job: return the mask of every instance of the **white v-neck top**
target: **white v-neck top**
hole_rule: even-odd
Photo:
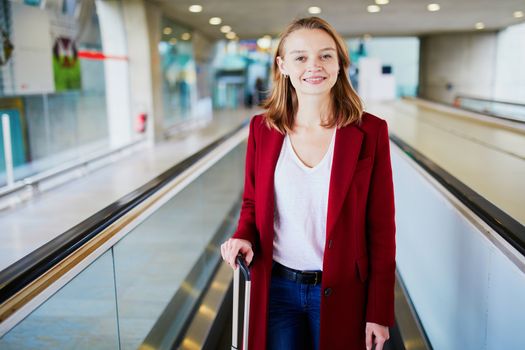
[[[274,174],[275,205],[274,222],[273,259],[283,265],[298,270],[322,270],[322,265],[325,242],[329,185],[336,133],[335,129],[327,151],[321,161],[315,167],[308,167],[300,159],[295,152],[288,135],[286,135],[281,150]]]

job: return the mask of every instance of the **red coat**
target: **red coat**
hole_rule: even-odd
[[[385,121],[365,112],[360,126],[353,125],[337,129],[329,191],[325,250],[323,260],[320,344],[321,350],[365,350],[365,322],[372,322],[391,327],[394,321],[395,243],[394,197],[387,125]],[[251,120],[246,156],[245,183],[241,213],[237,229],[233,236],[251,241],[255,255],[251,267],[252,278],[249,343],[250,350],[266,350],[266,338],[269,288],[271,275],[274,229],[274,171],[284,138],[279,132],[266,126],[262,115],[257,115]]]

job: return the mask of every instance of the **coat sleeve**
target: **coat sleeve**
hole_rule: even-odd
[[[256,154],[255,150],[256,146],[255,133],[256,132],[255,123],[258,119],[257,116],[252,119],[250,123],[246,154],[244,191],[243,193],[241,210],[239,219],[237,229],[232,238],[238,238],[250,241],[254,248],[257,241],[257,232],[255,220],[255,158]]]
[[[394,291],[396,262],[395,261],[395,217],[393,183],[389,144],[388,130],[386,122],[382,121],[378,135],[367,205],[366,222],[370,269],[366,313],[366,321],[388,326],[394,326]]]

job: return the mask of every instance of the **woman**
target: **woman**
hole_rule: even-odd
[[[360,100],[348,81],[349,60],[344,41],[326,21],[316,17],[294,20],[282,34],[275,56],[273,70],[274,88],[265,105],[266,113],[252,118],[248,140],[243,201],[238,227],[232,238],[221,246],[222,258],[234,268],[237,253],[243,254],[252,271],[252,286],[249,341],[249,349],[303,349],[309,347],[326,350],[342,349],[349,350],[371,349],[373,344],[379,350],[389,337],[388,327],[394,324],[395,242],[394,201],[387,126],[385,121],[363,111]]]

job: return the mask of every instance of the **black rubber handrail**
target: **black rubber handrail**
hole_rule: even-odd
[[[139,204],[145,200],[224,142],[247,125],[249,121],[247,119],[236,128],[207,146],[182,161],[147,183],[121,198],[37,249],[0,272],[0,305],[63,260],[68,256],[119,219]]]
[[[390,133],[390,139],[410,157],[465,205],[484,221],[502,237],[524,256],[525,254],[525,226],[500,209],[459,180],[437,165],[425,156],[410,146],[398,137]]]

